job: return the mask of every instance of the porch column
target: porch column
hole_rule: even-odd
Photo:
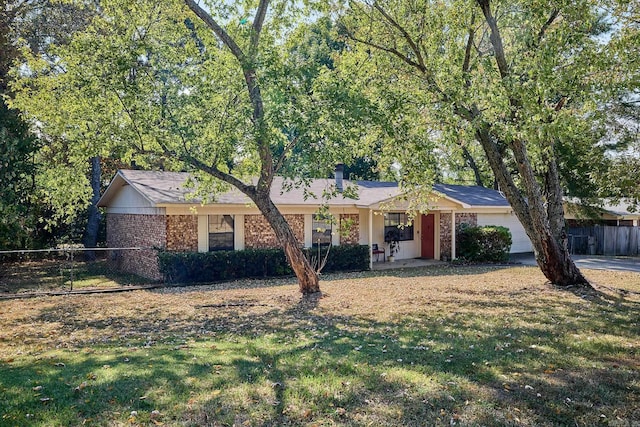
[[[208,221],[208,215],[198,215],[197,231],[198,239],[198,252],[206,252],[209,250]]]
[[[452,210],[451,225],[451,255],[450,260],[454,260],[455,259],[456,247],[456,224],[455,217],[456,213],[455,210]]]
[[[368,239],[370,258],[370,259],[369,267],[371,271],[373,267],[372,254],[372,249],[373,227],[373,210],[369,208],[368,229]]]

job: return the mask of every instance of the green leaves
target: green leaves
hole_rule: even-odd
[[[419,2],[383,1],[372,4],[355,2],[341,21],[350,41],[348,50],[358,66],[349,68],[371,84],[381,87],[375,95],[378,101],[391,98],[384,90],[400,97],[405,114],[415,108],[414,127],[425,126],[421,131],[423,139],[432,138],[438,147],[473,146],[476,129],[488,127],[493,137],[507,147],[514,140],[524,140],[533,163],[542,174],[546,167],[544,152],[554,145],[572,146],[583,145],[577,152],[594,156],[600,139],[604,122],[595,113],[598,108],[628,90],[636,87],[640,68],[626,56],[638,36],[638,26],[631,23],[632,10],[621,10],[613,1],[610,14],[604,16],[602,7],[592,1],[549,3],[545,1],[507,3],[496,1],[489,2],[490,13],[496,17],[508,72],[503,77],[498,67],[500,56],[489,37],[491,30],[477,4],[468,1],[440,2],[425,1]],[[571,183],[570,169],[562,169],[567,189],[578,188],[574,179]],[[454,166],[437,159],[429,163],[432,169],[442,167],[446,170]],[[502,153],[506,162],[510,162],[511,152],[507,150]],[[359,66],[363,62],[370,64],[369,69]],[[417,167],[408,160],[407,168]],[[422,147],[409,145],[414,150]]]

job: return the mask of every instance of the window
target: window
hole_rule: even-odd
[[[209,251],[230,250],[234,250],[234,218],[230,215],[209,215]]]
[[[384,236],[385,242],[413,240],[414,238],[414,233],[413,222],[411,225],[407,225],[409,221],[406,213],[385,213],[384,228]]]
[[[313,218],[312,227],[312,240],[313,246],[327,246],[331,244],[332,240],[332,222],[331,218],[324,215],[320,215],[314,214]]]

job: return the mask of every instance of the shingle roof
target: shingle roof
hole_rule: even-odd
[[[120,170],[103,195],[98,204],[100,206],[107,206],[120,187],[129,184],[154,205],[201,203],[200,199],[191,197],[194,189],[184,186],[192,174],[184,172],[144,171],[140,170]],[[335,185],[334,179],[312,179],[306,187],[283,190],[284,178],[275,177],[270,196],[276,205],[321,204],[323,191],[330,191]],[[401,194],[396,182],[357,181],[344,180],[344,188],[357,185],[358,200],[339,196],[331,199],[329,203],[333,206],[368,206],[388,200]],[[434,190],[453,200],[465,205],[489,207],[509,207],[508,203],[501,193],[494,190],[481,187],[435,184]],[[235,188],[216,195],[213,204],[250,204],[250,199]],[[316,199],[307,195],[314,194]]]
[[[488,188],[477,186],[468,186],[444,184],[434,184],[434,190],[459,202],[472,206],[509,207],[509,203],[501,192]]]
[[[630,203],[623,201],[614,202],[614,201],[607,199],[600,200],[600,205],[596,205],[592,206],[587,204],[583,204],[578,198],[565,198],[565,202],[569,205],[565,207],[565,210],[571,214],[578,214],[578,216],[584,216],[588,218],[592,214],[596,213],[603,216],[607,215],[614,218],[610,219],[640,219],[640,212],[636,210],[636,206]]]

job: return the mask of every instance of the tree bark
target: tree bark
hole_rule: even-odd
[[[567,247],[562,200],[562,193],[552,144],[543,148],[542,158],[546,169],[537,175],[529,160],[525,141],[515,139],[508,144],[514,156],[523,188],[524,194],[517,189],[505,165],[503,156],[496,143],[499,139],[498,135],[492,134],[490,126],[484,122],[476,135],[483,147],[496,177],[533,245],[537,263],[543,273],[551,283],[561,286],[590,286],[571,258]],[[504,81],[509,79],[511,72],[505,53],[502,38],[496,17],[492,13],[489,0],[476,0],[490,30],[490,41],[494,50],[494,58],[501,77]],[[509,103],[512,109],[512,120],[516,120],[515,111],[523,109],[517,97],[509,96]],[[537,178],[542,179],[544,186],[544,195]],[[554,12],[548,22],[552,23],[558,14]],[[540,36],[544,35],[544,26]]]
[[[562,204],[562,196],[555,161],[551,155],[547,166],[545,187],[547,194],[543,195],[527,156],[525,144],[521,141],[514,142],[511,147],[518,164],[519,173],[522,178],[526,199],[516,186],[502,158],[494,137],[486,125],[476,132],[476,137],[484,149],[497,181],[532,243],[537,264],[547,279],[552,283],[559,286],[590,286],[571,258],[567,247]],[[545,199],[548,204],[545,210]]]
[[[271,200],[268,194],[257,192],[253,199],[259,209],[271,226],[274,231],[279,242],[283,248],[288,261],[294,272],[298,280],[300,292],[304,295],[314,294],[320,292],[319,281],[319,277],[312,267],[307,258],[302,251],[300,245],[287,221]]]
[[[97,244],[97,240],[100,226],[101,216],[99,209],[97,207],[97,203],[100,197],[101,183],[101,170],[100,157],[91,157],[91,174],[90,181],[92,189],[92,194],[91,203],[88,209],[88,219],[83,238],[83,243],[86,248],[95,248]],[[85,251],[85,260],[90,261],[94,261],[96,256],[94,251]]]
[[[205,23],[236,58],[241,68],[252,107],[252,120],[256,136],[256,145],[261,164],[259,180],[255,187],[246,185],[229,173],[223,173],[214,166],[208,166],[193,158],[189,159],[190,163],[202,170],[234,186],[251,198],[269,223],[274,231],[299,282],[300,292],[304,295],[320,292],[319,278],[304,255],[290,226],[270,198],[270,191],[276,170],[268,134],[268,126],[265,122],[264,105],[256,67],[256,59],[262,27],[266,16],[270,0],[260,0],[253,22],[249,44],[246,53],[240,46],[213,17],[194,0],[185,0],[185,4]]]
[[[481,175],[478,166],[473,157],[469,151],[465,146],[461,144],[460,146],[462,150],[463,157],[466,161],[468,166],[472,169],[475,178],[475,182],[477,186],[484,187]]]

